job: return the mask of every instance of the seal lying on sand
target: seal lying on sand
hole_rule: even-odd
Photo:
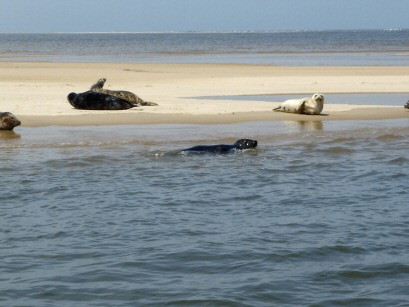
[[[21,121],[16,118],[12,113],[8,112],[0,112],[0,130],[13,130],[14,128],[15,127],[21,125]]]
[[[114,91],[112,90],[104,89],[103,87],[106,81],[106,79],[104,78],[100,78],[96,83],[91,86],[90,90],[96,92],[104,93],[110,95],[126,100],[132,103],[139,104],[143,106],[157,106],[158,104],[151,102],[147,102],[142,99],[133,93],[128,91],[118,90]]]
[[[321,94],[314,94],[311,98],[307,98],[295,99],[288,100],[280,104],[281,105],[273,110],[278,111],[292,113],[304,114],[313,115],[317,115],[321,113],[323,109],[324,103],[324,96]]]
[[[77,94],[78,93],[70,93],[67,97],[68,101],[73,107],[77,109],[92,110],[124,110],[139,106],[138,104],[129,102],[129,101],[110,95],[104,93],[89,91],[86,92]]]
[[[409,100],[404,106],[404,108],[408,108],[409,110]]]
[[[183,153],[197,153],[195,154],[207,153],[222,154],[233,153],[239,150],[253,149],[257,147],[257,142],[256,140],[244,139],[240,139],[233,144],[231,145],[219,144],[221,145],[200,145],[185,149],[180,152]]]

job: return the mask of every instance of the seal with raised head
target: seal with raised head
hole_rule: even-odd
[[[13,114],[9,112],[0,112],[0,130],[12,130],[17,126],[21,125],[21,121],[17,119],[17,117]]]
[[[67,97],[68,102],[76,109],[91,110],[124,110],[139,106],[139,105],[117,97],[103,93],[90,91],[80,93],[70,93]]]
[[[257,140],[245,139],[241,139],[230,145],[223,144],[215,145],[200,145],[185,149],[180,152],[185,153],[202,154],[207,153],[220,154],[224,154],[233,153],[239,151],[252,149],[256,148],[257,144]]]
[[[151,102],[149,102],[145,101],[133,93],[128,91],[120,90],[112,90],[104,89],[103,87],[106,81],[106,78],[100,78],[96,83],[91,86],[90,90],[95,92],[99,92],[114,96],[128,101],[132,103],[136,103],[141,105],[144,106],[157,106],[158,104]]]
[[[322,112],[324,104],[324,96],[321,94],[314,94],[311,98],[305,97],[307,98],[295,99],[287,100],[279,105],[280,106],[272,110],[276,111],[301,114],[318,115]]]

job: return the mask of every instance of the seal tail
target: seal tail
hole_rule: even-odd
[[[143,101],[141,104],[141,105],[146,106],[158,106],[158,104],[153,102],[149,102]]]
[[[281,106],[278,107],[273,109],[273,111],[280,112],[281,110]]]

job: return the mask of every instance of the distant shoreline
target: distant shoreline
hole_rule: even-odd
[[[349,32],[366,31],[370,32],[377,31],[393,32],[398,31],[409,31],[409,28],[385,29],[380,28],[378,29],[362,29],[356,28],[358,29],[313,29],[285,30],[241,30],[219,31],[195,31],[191,30],[181,31],[151,31],[133,32],[113,31],[93,32],[95,31],[87,32],[1,32],[0,30],[0,34],[193,34],[229,34],[260,33],[300,33],[307,32],[305,33],[314,32]]]

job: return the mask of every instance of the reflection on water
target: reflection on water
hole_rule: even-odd
[[[318,120],[310,121],[301,120],[299,121],[285,121],[286,124],[293,126],[298,126],[300,132],[307,131],[320,131],[324,129],[324,125],[323,121]]]
[[[0,130],[0,140],[3,139],[13,139],[20,138],[21,136],[21,135],[13,131],[5,130]]]

